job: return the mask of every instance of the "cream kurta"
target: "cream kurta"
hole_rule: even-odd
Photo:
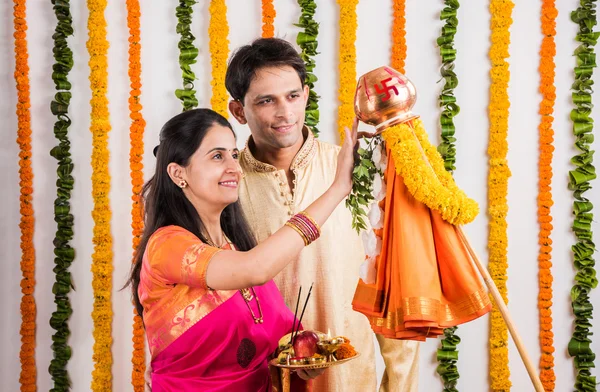
[[[376,391],[376,378],[372,330],[366,317],[352,309],[352,301],[358,279],[359,266],[364,260],[364,252],[361,239],[351,227],[351,214],[342,201],[323,226],[320,239],[302,250],[297,261],[291,263],[274,279],[289,308],[294,311],[299,287],[302,286],[302,305],[310,286],[314,282],[313,290],[302,321],[305,328],[326,332],[331,331],[332,336],[342,335],[347,337],[361,354],[359,358],[341,366],[332,367],[316,380],[314,391]],[[262,241],[282,227],[292,215],[303,210],[327,190],[334,180],[336,170],[339,147],[319,141],[308,131],[308,136],[302,148],[292,162],[291,169],[295,175],[294,192],[290,191],[285,172],[255,159],[247,146],[241,153],[240,161],[245,177],[240,187],[240,200],[247,219],[258,241]],[[416,391],[417,374],[416,376],[417,347],[415,342],[391,341],[380,338],[380,343],[385,340],[386,350],[382,349],[382,355],[388,352],[401,361],[393,366],[401,365],[400,373],[408,372],[412,374],[391,374],[389,366],[386,372],[391,380],[405,384],[399,388],[389,389],[401,392]],[[390,349],[389,344],[396,347]]]

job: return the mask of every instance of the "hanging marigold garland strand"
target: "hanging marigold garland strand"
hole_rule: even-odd
[[[453,118],[459,113],[460,109],[456,102],[454,91],[458,84],[458,78],[454,71],[456,55],[456,50],[454,46],[454,37],[457,31],[458,23],[457,12],[460,5],[457,0],[444,0],[445,6],[441,13],[440,20],[446,20],[437,43],[439,47],[442,64],[440,71],[444,81],[444,86],[439,97],[439,104],[443,109],[440,117],[441,133],[441,141],[437,149],[443,158],[445,169],[450,172],[455,170],[456,155],[455,140],[455,129]],[[441,347],[437,351],[438,366],[436,370],[444,382],[444,392],[458,392],[457,385],[460,376],[457,365],[459,354],[457,347],[462,340],[456,333],[458,327],[444,329],[444,337],[441,341]]]
[[[33,192],[33,172],[31,166],[31,140],[30,89],[27,42],[26,0],[14,0],[14,15],[15,70],[14,74],[18,98],[16,112],[18,119],[17,142],[19,146],[20,208],[21,217],[19,226],[21,230],[21,241],[20,245],[22,252],[20,267],[22,272],[21,288],[22,294],[20,308],[22,319],[20,330],[21,339],[20,358],[21,367],[20,378],[21,391],[27,392],[36,390],[37,371],[35,357],[36,306],[34,297],[35,279],[35,250],[33,241],[34,227]]]
[[[405,73],[405,63],[407,54],[406,37],[405,0],[393,0],[393,12],[392,33],[391,64],[392,68],[403,74]]]
[[[69,296],[72,287],[71,276],[69,268],[74,259],[75,253],[69,242],[73,239],[73,223],[74,219],[70,209],[71,191],[74,185],[74,179],[71,174],[74,166],[71,159],[70,146],[68,135],[68,129],[71,123],[68,113],[71,96],[71,84],[68,80],[68,75],[73,66],[73,53],[68,46],[67,37],[73,35],[72,19],[69,0],[58,1],[52,1],[57,23],[55,31],[53,35],[54,43],[53,51],[55,60],[52,76],[57,92],[50,106],[52,114],[57,117],[54,127],[54,134],[59,144],[53,148],[50,153],[58,162],[57,175],[57,197],[54,203],[55,222],[57,222],[57,229],[54,240],[55,282],[53,286],[54,301],[57,307],[51,316],[50,323],[51,327],[56,330],[52,338],[53,342],[52,347],[54,358],[50,361],[49,371],[54,383],[51,392],[66,391],[70,390],[70,380],[67,370],[67,365],[71,355],[71,349],[67,343],[70,333],[68,321],[72,313]]]
[[[273,0],[262,0],[262,38],[270,38],[274,37],[274,20],[276,16],[276,11],[273,4]]]
[[[135,253],[140,242],[144,227],[142,197],[143,177],[143,161],[144,145],[143,140],[145,125],[145,121],[142,114],[141,95],[141,59],[140,24],[140,7],[139,0],[127,0],[127,23],[129,30],[129,67],[130,87],[129,106],[131,123],[130,128],[130,173],[132,189],[132,207],[131,211],[132,223],[132,246]],[[133,329],[132,376],[131,383],[135,392],[143,392],[145,388],[145,338],[143,321],[134,308],[133,315]]]
[[[314,16],[317,6],[314,0],[298,0],[301,10],[301,14],[298,24],[295,25],[304,29],[298,33],[297,42],[302,51],[301,56],[306,65],[307,73],[307,78],[306,82],[309,87],[309,95],[305,115],[305,123],[311,130],[314,136],[318,138],[319,132],[317,127],[319,120],[319,112],[318,101],[320,98],[314,90],[314,83],[318,80],[317,76],[313,73],[315,66],[315,61],[314,57],[318,54],[317,50],[318,44],[317,39],[318,35],[319,25],[314,19]]]
[[[556,19],[558,12],[555,6],[555,0],[543,0],[541,8],[541,24],[543,36],[540,52],[540,85],[539,90],[542,96],[539,108],[540,119],[539,130],[539,154],[538,165],[539,169],[538,200],[539,245],[538,262],[539,271],[538,278],[539,289],[538,296],[539,319],[540,323],[539,341],[541,350],[540,365],[540,379],[546,391],[554,391],[556,377],[554,371],[554,335],[552,331],[553,324],[552,313],[553,284],[552,267],[552,241],[550,237],[553,228],[552,223],[551,208],[553,204],[552,195],[552,163],[554,147],[553,114],[556,97],[556,88],[554,84],[556,47],[554,39],[556,32]]]
[[[340,136],[340,143],[344,142],[345,128],[351,128],[354,117],[354,95],[356,84],[356,50],[355,46],[357,26],[357,20],[356,7],[359,0],[336,0],[340,7],[339,30],[339,96],[340,104],[338,108],[338,132]]]
[[[592,349],[591,338],[593,304],[590,301],[590,291],[597,287],[598,281],[596,277],[594,254],[596,250],[593,241],[591,226],[593,219],[592,204],[583,194],[592,187],[590,182],[596,178],[595,168],[592,164],[593,160],[593,153],[590,149],[593,142],[592,96],[593,70],[596,66],[594,49],[600,34],[592,30],[597,25],[595,0],[580,0],[580,6],[571,13],[571,20],[580,26],[576,39],[580,44],[576,50],[577,64],[574,71],[575,81],[572,86],[572,97],[575,108],[570,112],[573,123],[573,132],[576,138],[575,146],[581,152],[570,160],[577,167],[569,172],[569,189],[573,191],[574,198],[573,211],[575,216],[572,228],[578,240],[573,247],[574,265],[577,270],[575,278],[576,282],[571,290],[572,307],[575,318],[575,327],[568,346],[569,355],[574,357],[574,365],[577,372],[575,386],[576,391],[596,391],[596,377],[591,375],[591,369],[595,367],[595,355]]]
[[[176,8],[176,14],[178,21],[176,29],[177,33],[181,36],[178,44],[179,52],[179,63],[182,71],[183,85],[182,89],[176,89],[175,94],[178,99],[182,102],[183,107],[183,111],[189,110],[198,106],[198,100],[196,99],[194,87],[195,75],[191,68],[192,64],[196,63],[196,59],[198,55],[198,50],[193,44],[195,37],[191,32],[192,6],[198,2],[195,0],[180,0],[179,4]]]
[[[508,83],[510,77],[508,61],[509,52],[511,17],[514,4],[509,0],[491,0],[489,8],[491,17],[491,45],[489,53],[491,64],[490,79],[491,77],[489,111],[490,132],[488,150],[489,161],[488,192],[488,207],[490,226],[488,241],[490,273],[503,299],[507,303],[507,223],[506,219],[508,208],[507,200],[508,180],[511,174],[507,161],[508,144],[507,140],[509,108]],[[511,386],[508,362],[508,331],[497,305],[494,304],[491,314],[490,349],[489,369],[491,382],[490,389],[494,391],[509,391]]]
[[[225,0],[211,0],[209,7],[210,18],[209,29],[209,48],[211,56],[212,74],[212,78],[211,82],[212,90],[211,105],[213,110],[228,118],[228,94],[225,85],[225,77],[227,64],[227,60],[229,53],[229,43],[228,38],[229,34],[229,30],[227,18],[227,9]]]
[[[91,99],[91,129],[93,139],[92,160],[92,192],[94,203],[92,214],[95,224],[93,232],[94,251],[92,255],[92,265],[94,300],[92,316],[94,328],[93,333],[94,340],[93,353],[94,367],[91,388],[94,392],[112,390],[112,376],[111,372],[112,362],[112,322],[113,314],[111,301],[113,261],[111,229],[110,190],[108,135],[111,128],[109,118],[107,94],[108,75],[107,53],[109,44],[106,38],[106,20],[104,14],[108,0],[86,0],[89,12],[88,22],[89,38],[87,44],[89,55]]]

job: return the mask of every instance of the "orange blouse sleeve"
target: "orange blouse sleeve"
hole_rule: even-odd
[[[147,259],[151,270],[156,277],[168,284],[184,284],[191,287],[198,287],[207,289],[206,280],[206,273],[208,265],[213,256],[222,249],[204,244],[200,239],[190,232],[178,226],[167,226],[156,231],[151,237],[147,246]]]

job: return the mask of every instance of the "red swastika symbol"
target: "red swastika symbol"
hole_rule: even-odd
[[[380,84],[375,84],[375,89],[378,95],[380,95],[385,94],[382,99],[382,103],[390,99],[391,95],[390,90],[393,90],[394,94],[398,96],[398,91],[395,85],[388,86],[387,83],[393,80],[393,78],[392,77],[382,80]]]

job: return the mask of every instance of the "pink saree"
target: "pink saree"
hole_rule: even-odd
[[[255,294],[259,298],[264,322],[256,324],[248,307],[249,305],[257,318],[260,313],[255,297],[247,303],[239,291],[214,291],[207,288],[205,280],[206,269],[210,260],[221,249],[208,246],[185,229],[175,226],[168,226],[157,230],[150,239],[144,256],[138,291],[144,310],[143,316],[152,360],[152,392],[177,391],[272,391],[268,360],[275,351],[280,337],[292,330],[293,315],[286,306],[275,284],[271,282],[254,288]],[[292,382],[292,391],[309,391],[309,385],[294,375]]]

